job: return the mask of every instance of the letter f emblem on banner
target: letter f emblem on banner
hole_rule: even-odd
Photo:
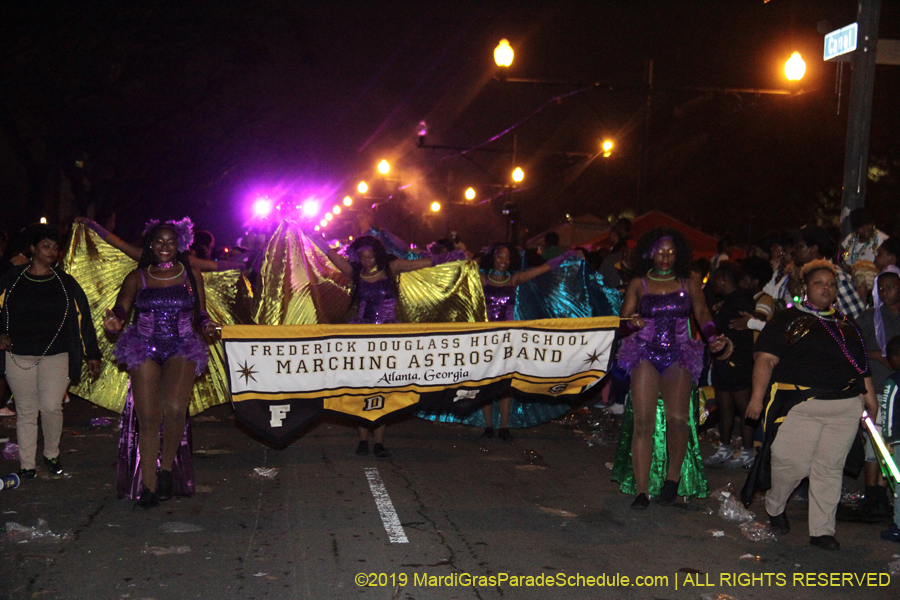
[[[270,406],[270,421],[269,423],[271,427],[282,427],[282,423],[291,408],[290,404],[284,405],[274,405]]]

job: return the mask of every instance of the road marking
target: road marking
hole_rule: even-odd
[[[389,537],[390,543],[409,543],[405,533],[377,468],[371,467],[365,469],[366,477],[384,526]]]

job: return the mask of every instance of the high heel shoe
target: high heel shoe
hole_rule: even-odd
[[[664,483],[659,495],[659,504],[663,506],[671,506],[675,501],[677,497],[678,488],[680,480],[679,481],[675,481],[667,479]]]
[[[631,505],[632,510],[645,510],[649,507],[650,501],[646,493],[641,493],[636,495]]]

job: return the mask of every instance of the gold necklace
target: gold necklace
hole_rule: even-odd
[[[180,272],[170,277],[160,277],[154,276],[150,270],[150,267],[147,268],[147,272],[150,277],[156,280],[162,281],[166,281],[175,279],[181,276],[184,272],[184,267],[182,264]]]
[[[384,270],[380,269],[376,271],[375,271],[368,275],[364,272],[361,272],[360,275],[363,279],[373,279],[379,276],[383,271]]]

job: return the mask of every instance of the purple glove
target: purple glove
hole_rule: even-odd
[[[432,266],[436,266],[441,264],[468,259],[464,250],[455,250],[451,252],[439,255],[432,255]]]
[[[104,228],[94,221],[89,219],[85,218],[83,222],[87,227],[91,229],[99,235],[102,239],[106,239],[110,232]]]
[[[327,255],[331,250],[331,249],[325,241],[321,233],[310,231],[304,230],[303,232],[310,241],[323,253]]]
[[[557,268],[564,262],[568,259],[574,257],[578,256],[577,251],[571,250],[567,250],[567,251],[554,258],[547,261],[546,263],[552,271]]]
[[[718,336],[717,330],[715,324],[711,321],[709,321],[701,326],[701,333],[703,337],[707,342],[707,343],[711,343]]]

